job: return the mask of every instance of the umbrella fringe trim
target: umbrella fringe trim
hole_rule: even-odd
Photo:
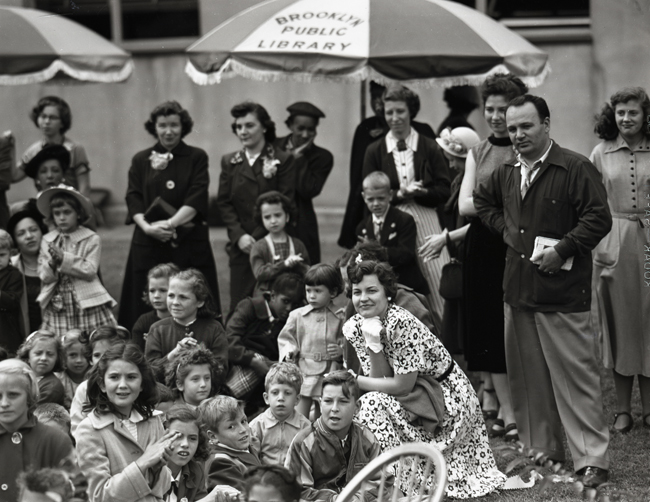
[[[204,86],[221,83],[225,79],[233,78],[237,76],[259,81],[268,82],[291,81],[304,83],[321,82],[348,83],[357,83],[367,79],[373,80],[383,85],[398,83],[422,88],[445,87],[451,87],[461,85],[481,85],[487,77],[496,73],[511,73],[505,64],[497,65],[488,72],[482,74],[435,78],[426,79],[400,80],[391,79],[371,68],[365,67],[350,74],[344,75],[313,74],[307,73],[292,73],[254,69],[230,57],[216,72],[205,73],[197,69],[189,59],[184,70],[194,83]],[[535,88],[542,84],[551,71],[548,61],[541,72],[533,76],[517,75],[529,88]]]
[[[127,61],[121,69],[104,73],[95,71],[77,69],[60,60],[54,60],[52,64],[43,70],[37,72],[18,75],[0,75],[0,85],[22,85],[36,83],[42,83],[52,79],[58,72],[62,72],[76,79],[83,81],[106,83],[111,83],[124,81],[130,76],[134,69],[134,65],[132,60]]]

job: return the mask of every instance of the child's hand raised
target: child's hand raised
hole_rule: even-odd
[[[55,266],[59,266],[63,261],[64,253],[62,249],[53,243],[49,243],[48,250],[51,257],[51,261]]]
[[[178,355],[178,353],[184,350],[196,347],[198,343],[196,339],[192,337],[193,333],[194,332],[190,332],[186,337],[180,340],[174,348],[168,355],[168,359],[172,359],[174,357]]]
[[[230,486],[226,485],[217,485],[206,497],[196,502],[234,502],[239,500],[240,492],[236,489]]]
[[[304,261],[301,255],[299,254],[297,255],[291,255],[287,257],[284,261],[285,266],[287,267],[291,267],[295,265]]]
[[[156,442],[148,446],[142,456],[135,462],[143,473],[148,469],[154,468],[160,464],[161,466],[167,463],[172,452],[172,444],[181,433],[178,431],[169,431]]]

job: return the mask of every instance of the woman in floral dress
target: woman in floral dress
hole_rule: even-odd
[[[360,410],[356,418],[374,433],[384,451],[408,442],[430,442],[443,453],[448,465],[448,477],[447,496],[454,498],[467,498],[483,496],[501,487],[505,481],[505,475],[498,470],[489,444],[479,402],[470,382],[438,339],[413,315],[392,303],[396,290],[396,277],[387,264],[368,261],[362,261],[347,268],[352,287],[352,301],[358,313],[347,321],[343,329],[344,335],[356,352],[365,376],[358,376],[359,387],[367,393],[360,398]]]

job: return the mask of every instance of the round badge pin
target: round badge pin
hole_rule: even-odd
[[[175,182],[171,180],[170,180],[166,182],[166,188],[171,190],[175,188]]]
[[[12,435],[12,442],[15,444],[20,444],[22,441],[22,434],[18,432],[14,432]]]

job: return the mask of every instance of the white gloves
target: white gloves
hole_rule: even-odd
[[[383,350],[383,345],[381,342],[380,337],[381,333],[384,328],[379,317],[372,317],[370,318],[364,318],[361,327],[361,331],[364,337],[367,346],[372,352],[378,353]]]

